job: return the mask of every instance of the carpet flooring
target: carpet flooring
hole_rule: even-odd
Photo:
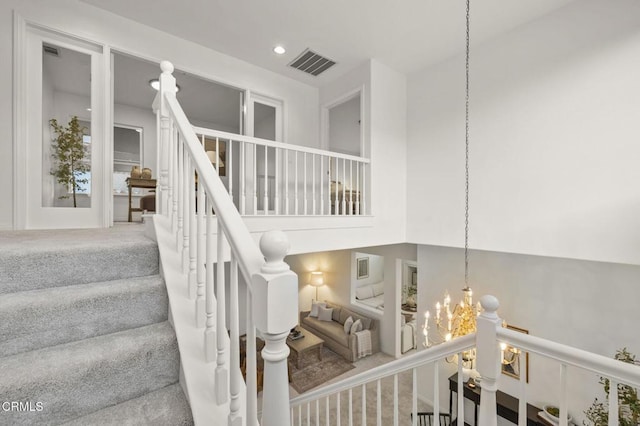
[[[141,226],[116,227],[109,229],[0,232],[0,401],[16,402],[16,409],[0,409],[0,425],[57,425],[69,422],[79,425],[192,425],[193,421],[188,402],[179,383],[180,358],[175,331],[168,321],[168,300],[164,281],[159,275],[158,247],[155,242],[145,237]]]
[[[296,363],[289,361],[291,376],[291,385],[298,393],[302,393],[321,385],[350,370],[356,368],[353,364],[347,361],[342,357],[324,346],[322,350],[322,361],[318,360],[317,351],[311,351],[303,354],[301,362],[301,368],[298,369]]]

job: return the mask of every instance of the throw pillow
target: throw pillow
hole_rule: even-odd
[[[327,308],[319,305],[318,310],[318,320],[331,322],[332,321],[332,317],[333,309],[331,308]]]
[[[355,334],[357,332],[362,331],[362,323],[360,319],[358,319],[352,324],[349,335],[350,333],[351,335]]]
[[[318,317],[318,309],[320,306],[325,307],[326,307],[326,303],[322,302],[317,302],[313,301],[312,304],[311,310],[309,316],[312,317]]]
[[[345,334],[349,334],[350,332],[351,327],[353,323],[354,322],[352,317],[350,315],[345,322],[343,328],[344,326],[344,330]]]
[[[376,283],[378,284],[373,284],[372,287],[374,296],[378,296],[384,294],[384,283]]]

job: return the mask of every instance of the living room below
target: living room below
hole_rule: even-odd
[[[352,250],[341,250],[309,253],[286,256],[285,260],[299,277],[299,312],[311,311],[313,300],[332,303],[344,307],[358,315],[369,318],[377,323],[380,351],[394,357],[401,356],[401,334],[402,269],[397,266],[406,261],[416,261],[416,246],[412,244],[396,244],[392,245],[359,248]],[[370,292],[377,288],[379,303],[385,309],[377,309],[357,302],[352,282],[366,282]],[[322,272],[322,285],[313,285],[311,272]],[[371,278],[377,281],[369,283],[364,277],[366,271]],[[363,264],[364,258],[368,258],[368,272]],[[360,264],[361,280],[357,279],[359,262]]]

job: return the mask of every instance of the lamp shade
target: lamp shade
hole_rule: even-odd
[[[309,284],[316,287],[323,286],[324,284],[323,272],[319,271],[313,271],[315,272],[311,272]]]

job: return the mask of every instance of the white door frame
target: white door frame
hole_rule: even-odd
[[[106,169],[105,165],[109,158],[107,143],[109,132],[110,109],[105,107],[110,101],[110,94],[104,89],[109,78],[110,59],[109,50],[106,46],[90,41],[69,36],[29,23],[17,14],[14,14],[14,150],[13,164],[14,182],[14,229],[74,228],[79,227],[105,227],[110,225],[110,210],[106,201],[111,194],[108,190],[112,184],[111,179],[105,179]],[[91,125],[92,143],[91,152],[92,195],[91,208],[70,208],[58,207],[52,208],[42,207],[41,199],[42,189],[42,85],[42,66],[30,66],[37,54],[32,48],[44,41],[91,55]],[[41,82],[35,87],[30,87],[31,82],[37,81]],[[34,116],[40,120],[32,122]],[[35,169],[38,173],[29,173]],[[33,141],[34,137],[39,143]]]
[[[321,106],[321,121],[320,125],[321,135],[321,149],[329,150],[330,118],[329,110],[350,100],[360,95],[360,157],[366,157],[365,131],[364,131],[366,122],[365,115],[365,87],[363,85],[345,93]]]

